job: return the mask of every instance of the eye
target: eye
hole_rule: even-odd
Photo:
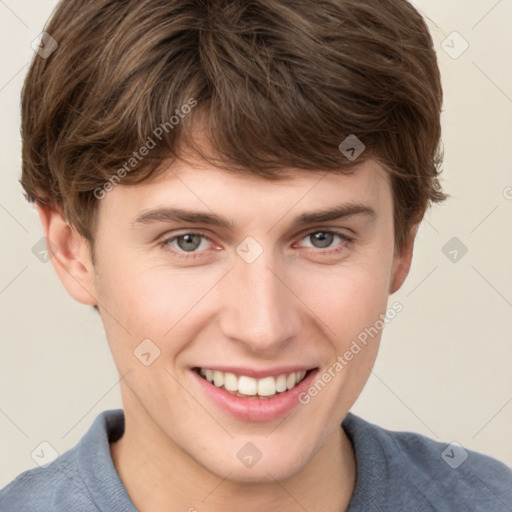
[[[311,241],[313,247],[317,249],[323,249],[330,248],[332,244],[336,237],[345,242],[349,242],[353,239],[344,233],[339,231],[331,230],[317,230],[309,233],[303,238]],[[320,251],[323,252],[337,252],[343,250],[345,244],[341,244],[341,247],[336,248],[332,251]]]
[[[202,233],[188,232],[169,237],[162,241],[161,246],[176,253],[181,256],[181,254],[179,253],[188,253],[194,258],[196,252],[202,252],[197,250],[203,245],[202,242],[209,239]],[[185,258],[189,256],[187,254],[183,254]]]
[[[171,252],[178,257],[189,258],[201,257],[199,256],[208,249],[208,244],[212,242],[205,234],[198,232],[185,232],[180,234],[175,235],[165,238],[160,244],[163,249]],[[325,253],[327,254],[339,252],[345,249],[346,243],[350,242],[354,240],[343,232],[332,230],[316,230],[305,235],[301,240],[309,239],[312,245],[304,247],[312,247],[319,250],[313,252]],[[340,243],[335,249],[329,250],[337,236],[344,243]]]

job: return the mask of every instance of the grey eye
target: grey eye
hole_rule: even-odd
[[[322,231],[318,231],[320,232],[313,233],[309,235],[311,241],[314,247],[320,248],[324,248],[328,247],[332,244],[334,236],[338,236],[336,234]],[[315,245],[316,242],[319,245]]]
[[[191,252],[195,250],[200,246],[203,236],[195,234],[186,234],[175,237],[178,247],[184,251]]]

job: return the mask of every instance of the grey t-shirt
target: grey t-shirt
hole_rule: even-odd
[[[349,507],[349,512],[457,512],[512,512],[512,470],[498,460],[474,451],[466,450],[458,445],[439,442],[415,433],[388,431],[349,412],[342,424],[355,449],[357,472],[356,486]],[[0,491],[0,512],[137,512],[118,476],[110,454],[109,443],[120,438],[124,431],[124,415],[122,410],[109,410],[100,414],[77,445],[60,456],[48,466],[25,471]],[[199,503],[196,510],[202,510]]]

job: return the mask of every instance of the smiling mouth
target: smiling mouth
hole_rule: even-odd
[[[206,380],[216,387],[224,390],[235,396],[243,398],[270,398],[287,392],[292,389],[305,379],[308,374],[313,370],[292,372],[283,374],[276,376],[270,376],[259,379],[243,375],[235,375],[234,373],[204,368],[196,368],[192,369]]]

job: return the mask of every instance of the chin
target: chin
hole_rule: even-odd
[[[283,481],[294,476],[300,469],[295,465],[297,464],[291,464],[284,466],[282,464],[274,465],[262,466],[258,469],[255,467],[249,469],[243,468],[225,468],[228,470],[221,476],[223,477],[231,471],[227,480],[238,483],[255,484],[275,484],[276,481]]]
[[[213,464],[205,465],[206,469],[220,478],[239,483],[255,484],[257,483],[264,484],[268,483],[275,484],[275,481],[283,481],[294,476],[307,464],[307,454],[290,452],[282,453],[278,450],[273,450],[270,456],[266,457],[263,456],[250,467],[246,467],[236,456],[234,460],[224,458],[221,464]]]

